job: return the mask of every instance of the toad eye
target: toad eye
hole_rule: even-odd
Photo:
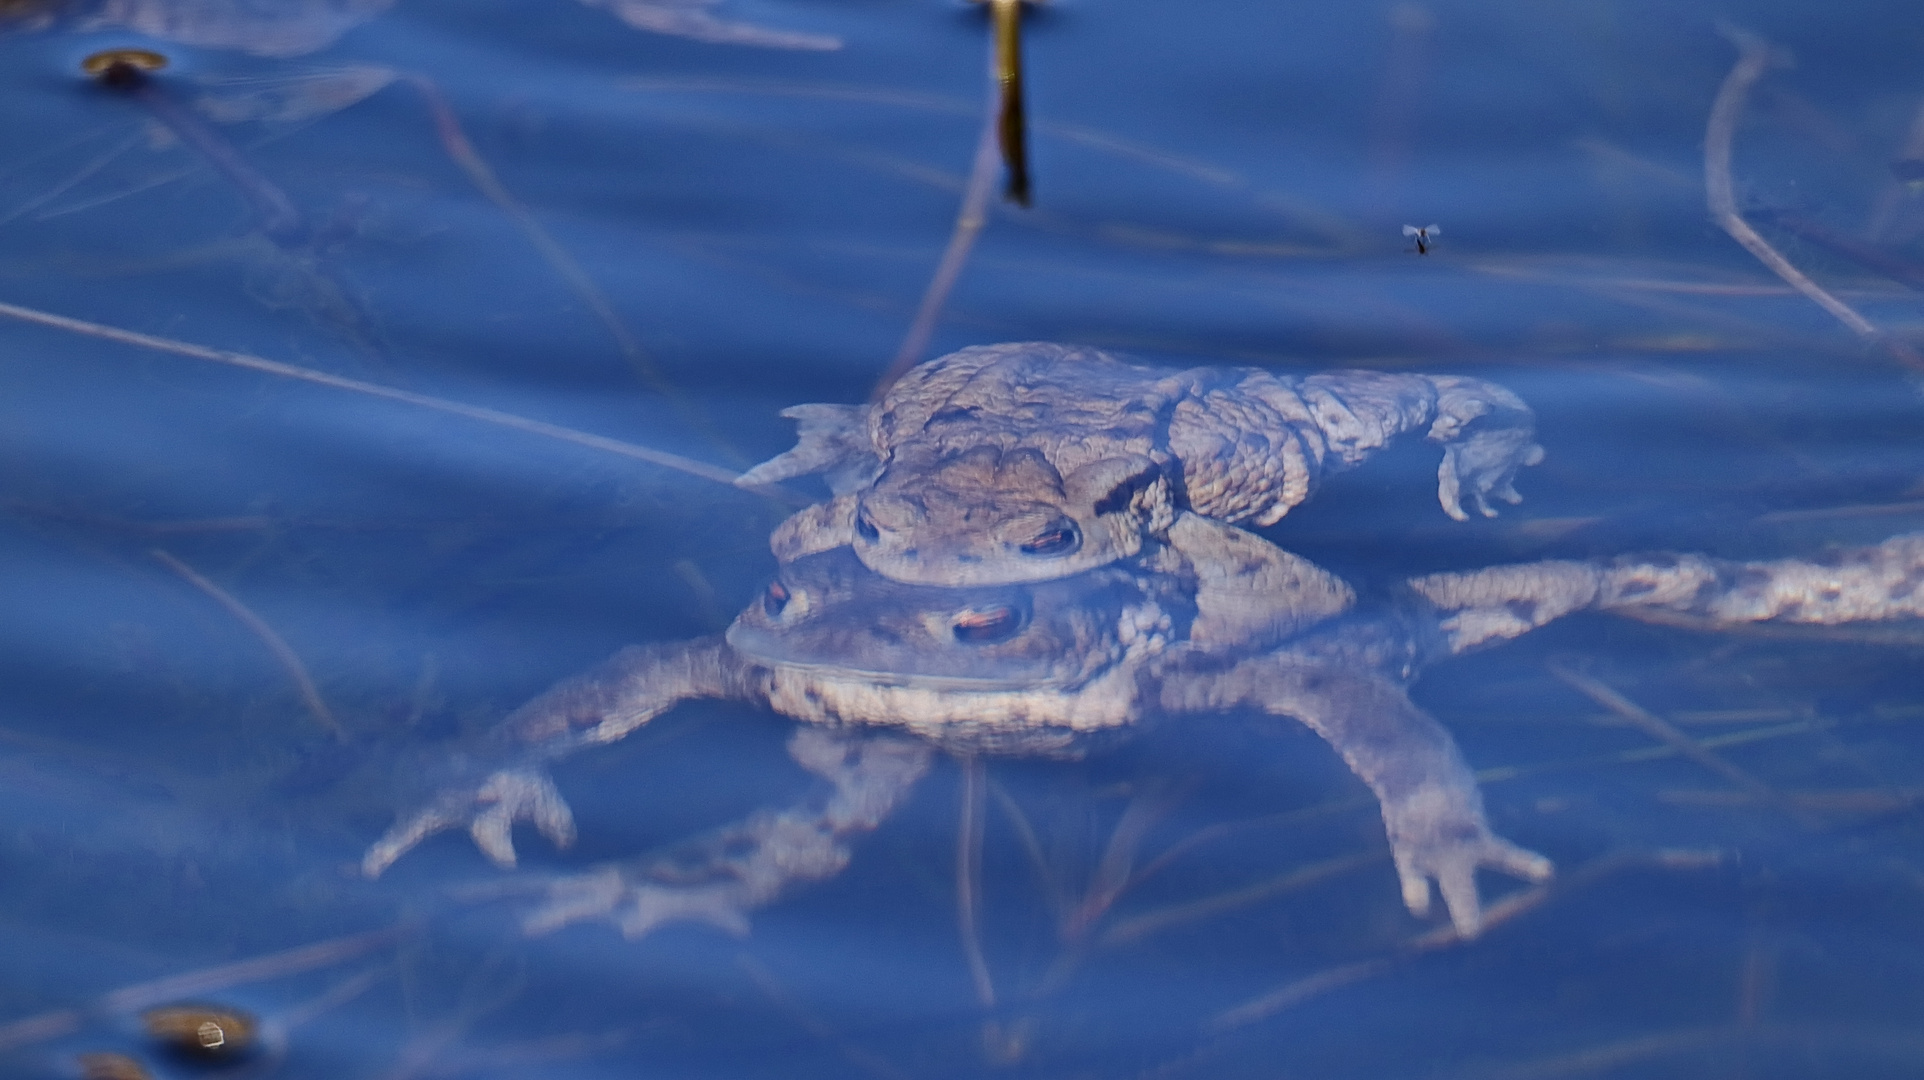
[[[1025,555],[1048,558],[1071,554],[1079,548],[1081,539],[1079,530],[1073,523],[1063,522],[1052,526],[1019,546],[1019,550]]]
[[[854,530],[861,539],[869,543],[879,542],[880,532],[865,512],[857,514],[854,521]]]
[[[1009,640],[1021,630],[1024,620],[1020,611],[1008,604],[966,611],[957,616],[951,629],[957,642],[974,645],[993,644]]]
[[[762,598],[762,607],[767,616],[771,618],[778,618],[789,602],[791,594],[780,582],[771,582]]]

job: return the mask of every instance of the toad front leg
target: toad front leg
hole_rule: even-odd
[[[560,683],[514,711],[492,731],[473,743],[457,746],[417,778],[431,793],[423,807],[405,814],[364,854],[362,873],[373,878],[430,835],[465,825],[479,848],[499,866],[511,867],[516,860],[510,832],[515,821],[528,820],[560,847],[574,840],[573,816],[546,773],[546,764],[584,747],[616,741],[682,701],[703,697],[764,702],[767,693],[756,668],[743,662],[719,636],[682,643],[628,647],[595,668]]]
[[[1403,688],[1371,664],[1286,652],[1247,660],[1226,671],[1209,671],[1164,678],[1163,707],[1173,712],[1255,707],[1302,721],[1330,744],[1378,798],[1406,906],[1419,917],[1429,912],[1432,879],[1436,882],[1457,932],[1467,938],[1480,931],[1481,909],[1474,873],[1484,866],[1538,881],[1552,874],[1551,861],[1497,836],[1488,825],[1476,781],[1444,727],[1410,701]]]
[[[671,921],[701,921],[740,935],[748,930],[747,913],[770,902],[793,884],[833,877],[849,862],[848,838],[877,828],[926,772],[933,751],[924,742],[895,736],[861,736],[804,726],[789,741],[789,752],[804,768],[830,782],[827,795],[781,811],[764,812],[683,845],[665,857],[600,867],[588,873],[547,882],[545,902],[523,923],[530,933],[546,932],[577,921],[608,918],[631,940]]]

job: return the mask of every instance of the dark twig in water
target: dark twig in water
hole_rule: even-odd
[[[1741,1062],[1746,1052],[1775,1051],[1781,1060],[1887,1060],[1892,1064],[1910,1062],[1910,1069],[1893,1070],[1895,1075],[1907,1075],[1924,1061],[1924,1038],[1912,1027],[1893,1028],[1842,1024],[1752,1025],[1738,1023],[1720,1026],[1685,1028],[1627,1037],[1543,1057],[1444,1074],[1452,1080],[1563,1080],[1567,1078],[1634,1075],[1698,1075],[1701,1071],[1686,1062],[1713,1061]],[[1671,1066],[1663,1068],[1632,1069],[1631,1066],[1677,1058]]]
[[[1111,831],[1103,853],[1080,901],[1064,908],[1059,930],[1063,947],[1038,984],[1034,996],[1041,997],[1057,993],[1083,965],[1097,942],[1093,933],[1121,897],[1138,879],[1134,872],[1142,844],[1149,830],[1175,807],[1187,791],[1175,792],[1157,789],[1134,796]]]
[[[1359,797],[1341,798],[1289,811],[1234,821],[1223,822],[1198,829],[1168,847],[1138,871],[1129,884],[1134,887],[1163,871],[1181,856],[1201,846],[1237,832],[1258,828],[1274,828],[1316,819],[1332,814],[1365,811],[1374,812],[1377,805],[1372,795]]]
[[[1350,871],[1381,864],[1384,856],[1380,849],[1337,857],[1300,867],[1247,886],[1117,919],[1102,934],[1100,942],[1105,947],[1130,944],[1172,927],[1215,917],[1224,913],[1300,890]]]
[[[967,261],[976,240],[985,225],[996,168],[999,116],[992,84],[989,112],[977,143],[973,164],[952,234],[911,325],[898,348],[897,354],[872,393],[872,400],[879,400],[894,382],[921,361],[949,295]]]
[[[1924,266],[1899,254],[1840,233],[1810,218],[1789,211],[1753,209],[1752,216],[1765,223],[1782,229],[1812,244],[1855,262],[1872,271],[1915,290],[1924,291]]]
[[[150,553],[157,560],[218,603],[262,642],[274,656],[296,686],[304,703],[319,725],[344,744],[349,737],[331,712],[298,655],[274,629],[238,599],[164,549],[153,549]]]
[[[990,780],[987,788],[996,800],[1026,857],[1049,906],[1051,913],[1059,920],[1065,916],[1069,906],[1069,901],[1059,877],[1052,868],[1033,826],[1019,806],[1003,786]]]
[[[1770,270],[1865,339],[1881,342],[1894,357],[1909,366],[1924,368],[1924,360],[1903,343],[1890,338],[1861,314],[1803,274],[1749,225],[1737,210],[1731,171],[1733,135],[1751,89],[1779,56],[1762,37],[1728,24],[1722,24],[1719,31],[1739,49],[1739,59],[1722,83],[1709,115],[1704,143],[1705,183],[1708,209],[1717,224]]]
[[[1628,721],[1677,752],[1729,781],[1750,795],[1783,809],[1795,812],[1798,808],[1768,784],[1717,755],[1668,722],[1649,712],[1600,681],[1558,662],[1547,665],[1552,674],[1593,701]]]
[[[1878,788],[1786,791],[1781,795],[1805,810],[1847,813],[1882,814],[1908,810],[1924,802],[1924,788],[1907,787],[1891,789]],[[1739,807],[1755,803],[1755,798],[1747,793],[1722,790],[1669,789],[1658,792],[1657,800],[1670,805],[1705,807]]]
[[[1179,801],[1182,793],[1154,791],[1133,798],[1112,830],[1102,857],[1081,901],[1070,913],[1062,928],[1063,937],[1072,944],[1083,941],[1133,883],[1137,855],[1149,829],[1168,815]]]
[[[677,455],[491,409],[335,375],[238,352],[224,351],[0,302],[0,316],[134,346],[237,367],[400,402],[643,461],[732,487],[736,472]],[[799,505],[808,501],[775,489],[756,489]]]
[[[1329,992],[1373,978],[1426,953],[1462,944],[1464,939],[1448,924],[1411,937],[1389,955],[1332,967],[1288,983],[1274,991],[1216,1015],[1207,1026],[1218,1034],[1263,1020]],[[1556,879],[1521,890],[1484,909],[1481,938],[1487,939],[1491,930],[1572,891],[1589,886],[1621,870],[1636,866],[1653,866],[1666,869],[1699,869],[1719,865],[1723,860],[1721,853],[1696,851],[1661,851],[1645,853],[1624,853],[1604,856]]]

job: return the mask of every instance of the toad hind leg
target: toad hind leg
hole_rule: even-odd
[[[1415,705],[1392,679],[1370,668],[1335,660],[1279,654],[1248,660],[1227,671],[1165,679],[1163,706],[1173,712],[1252,706],[1300,720],[1330,744],[1378,798],[1406,906],[1418,917],[1429,912],[1433,879],[1458,933],[1467,939],[1481,930],[1481,907],[1474,873],[1484,866],[1536,881],[1552,875],[1551,861],[1499,837],[1489,828],[1476,782],[1445,728]]]
[[[749,912],[770,902],[795,883],[831,878],[845,867],[851,856],[847,840],[877,827],[905,797],[927,769],[933,752],[924,742],[892,736],[859,736],[806,726],[789,739],[789,752],[804,768],[830,782],[828,795],[786,809],[760,813],[680,846],[666,856],[599,867],[584,874],[548,881],[544,903],[523,921],[529,933],[544,933],[578,921],[607,918],[631,941],[668,922],[698,920],[739,935],[747,932]]]

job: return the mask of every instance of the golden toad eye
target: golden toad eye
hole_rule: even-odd
[[[958,642],[975,645],[997,643],[1009,640],[1022,628],[1023,621],[1022,613],[1012,606],[1000,605],[994,607],[967,611],[957,616],[952,626],[952,634]]]
[[[762,599],[762,606],[765,613],[771,618],[779,617],[789,601],[791,594],[780,582],[771,582]]]
[[[1063,522],[1051,527],[1019,546],[1019,550],[1026,555],[1041,557],[1058,557],[1072,553],[1079,548],[1081,539],[1079,531],[1073,523]]]

